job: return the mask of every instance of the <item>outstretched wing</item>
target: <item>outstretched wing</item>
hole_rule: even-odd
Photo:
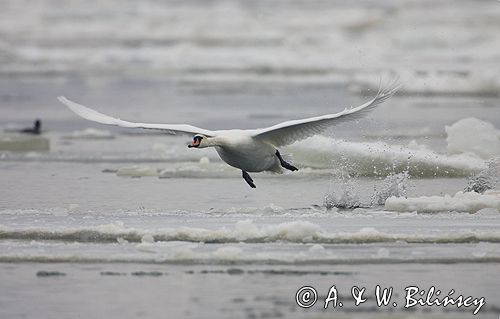
[[[213,136],[214,134],[212,131],[185,124],[165,124],[143,123],[138,123],[126,121],[103,114],[92,109],[69,100],[65,96],[61,96],[57,99],[72,111],[81,117],[98,123],[117,126],[128,128],[137,128],[150,129],[163,130],[167,132],[172,133],[202,134],[206,136]]]
[[[315,135],[320,134],[330,127],[337,124],[362,118],[371,110],[376,106],[382,103],[394,95],[401,85],[398,80],[394,80],[394,82],[385,89],[380,88],[375,97],[366,103],[357,107],[346,109],[338,113],[303,119],[283,122],[267,128],[259,129],[254,131],[253,137],[271,144],[277,147],[288,145]]]

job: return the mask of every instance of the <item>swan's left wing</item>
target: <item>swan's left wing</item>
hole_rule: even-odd
[[[69,100],[63,96],[59,96],[58,100],[65,105],[72,111],[83,118],[92,121],[103,124],[123,127],[128,128],[138,128],[162,130],[172,134],[178,133],[197,134],[202,134],[206,136],[213,136],[215,132],[186,124],[166,124],[144,123],[139,123],[127,121],[116,118],[103,114],[83,105],[74,102]]]
[[[376,106],[382,103],[394,95],[401,86],[399,82],[396,80],[385,89],[380,88],[378,92],[374,98],[366,103],[357,107],[353,107],[334,114],[329,114],[321,116],[304,119],[283,122],[267,128],[257,129],[253,132],[253,137],[271,144],[277,147],[288,145],[315,135],[322,133],[330,127],[337,124],[362,118],[371,110]]]

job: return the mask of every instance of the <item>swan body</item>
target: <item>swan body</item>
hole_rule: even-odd
[[[249,131],[242,131],[238,132],[229,132],[229,135],[222,135],[219,139],[219,145],[214,147],[222,160],[231,166],[241,169],[248,172],[257,172],[266,171],[281,172],[282,170],[279,164],[279,159],[275,156],[276,148],[270,144],[253,138]]]
[[[84,118],[98,123],[129,128],[138,128],[162,130],[171,133],[194,134],[193,141],[188,147],[197,148],[214,147],[221,159],[229,165],[242,170],[242,176],[252,188],[256,187],[248,172],[256,172],[269,171],[281,174],[283,168],[293,171],[299,170],[283,159],[278,148],[326,131],[331,126],[344,122],[360,119],[376,106],[393,96],[400,86],[399,82],[395,81],[385,89],[381,88],[373,99],[357,107],[347,108],[340,112],[316,117],[283,122],[267,128],[243,130],[239,129],[225,130],[208,130],[185,124],[162,124],[129,122],[100,113],[92,109],[69,100],[62,96],[58,98],[60,102],[67,106],[71,111]]]

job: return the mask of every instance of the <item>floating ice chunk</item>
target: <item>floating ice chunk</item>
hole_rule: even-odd
[[[93,128],[86,128],[88,129],[73,131],[70,135],[66,135],[62,137],[65,139],[114,139],[115,137],[110,131],[97,129]]]
[[[269,204],[269,205],[263,208],[263,213],[274,213],[285,212],[286,210],[282,207],[279,206],[272,203]]]
[[[173,253],[172,255],[176,260],[180,260],[184,259],[187,260],[199,258],[199,255],[194,252],[190,246],[186,247],[182,246],[183,247],[177,247],[173,249]]]
[[[141,243],[154,243],[154,237],[150,234],[146,234],[144,235],[143,235],[141,239]]]
[[[387,243],[405,242],[410,243],[475,243],[479,241],[498,243],[500,239],[500,234],[488,228],[471,229],[467,228],[451,229],[435,232],[431,229],[423,229],[419,231],[401,229],[397,230],[383,226],[379,229],[371,227],[364,227],[343,231],[332,229],[322,229],[320,225],[304,221],[288,222],[276,225],[255,225],[250,221],[246,221],[236,227],[223,227],[214,229],[183,227],[161,229],[140,229],[124,227],[122,223],[55,229],[51,226],[39,227],[20,227],[14,228],[0,225],[0,234],[3,239],[21,240],[26,241],[54,240],[70,243],[108,243],[117,242],[122,245],[137,243],[134,247],[139,251],[148,253],[161,254],[166,253],[176,259],[190,259],[199,257],[200,249],[212,247],[203,243],[209,243],[220,244],[224,247],[247,247],[242,242],[251,244],[260,243],[306,243],[323,245],[330,244],[354,244]],[[319,247],[302,246],[307,251],[305,255],[320,257],[323,250]],[[221,256],[238,256],[239,252],[233,248],[216,252]],[[142,238],[148,234],[155,237],[155,243],[143,243]],[[492,211],[483,210],[478,214],[485,214],[491,219]],[[331,251],[326,249],[325,256],[332,256]],[[246,258],[247,254],[243,253],[238,258]],[[254,245],[247,245],[251,250]],[[498,207],[495,211],[498,216]]]
[[[26,135],[6,134],[2,134],[0,137],[0,151],[48,151],[50,148],[50,143],[49,139],[41,136]]]
[[[116,173],[117,176],[128,176],[132,177],[153,176],[158,176],[158,174],[157,169],[146,166],[132,165],[134,166],[124,167],[119,169]]]
[[[187,162],[175,164],[173,167],[163,169],[159,174],[159,178],[189,178],[193,177],[198,178],[234,178],[242,176],[240,172],[224,163],[220,162],[213,163],[207,157],[203,157],[197,162]]]
[[[306,221],[297,221],[295,222],[283,223],[276,226],[268,228],[266,232],[272,237],[279,239],[290,241],[299,242],[310,242],[314,240],[322,230],[319,226],[310,222]]]
[[[243,253],[242,249],[237,247],[231,246],[227,246],[219,248],[211,254],[214,254],[212,255],[220,259],[231,260],[237,259],[237,258],[241,257]]]
[[[248,219],[244,220],[241,220],[236,223],[235,228],[235,235],[236,239],[240,240],[244,240],[248,238],[265,236],[264,235],[260,230],[253,222],[252,220]]]
[[[491,123],[474,118],[466,118],[456,122],[450,126],[446,126],[445,129],[448,136],[446,140],[448,144],[447,149],[450,154],[472,153],[484,159],[489,159],[500,156],[500,131],[495,128]]]
[[[358,233],[359,235],[370,236],[376,236],[380,235],[380,232],[374,228],[372,227],[363,227],[365,228],[361,228]]]
[[[308,250],[310,254],[318,256],[322,256],[327,254],[327,252],[323,245],[319,244],[313,244]]]
[[[390,197],[386,200],[385,205],[386,210],[402,212],[410,212],[414,211],[431,213],[432,212],[443,212],[452,211],[476,213],[478,211],[485,208],[493,208],[499,211],[500,209],[500,191],[491,191],[491,190],[481,194],[474,192],[458,192],[453,196],[448,195],[442,196],[425,196],[413,198]]]

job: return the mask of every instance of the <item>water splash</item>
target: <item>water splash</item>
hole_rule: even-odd
[[[324,202],[325,207],[328,209],[336,208],[349,209],[357,208],[361,206],[360,200],[354,189],[353,183],[349,180],[345,180],[342,184],[341,188],[339,192],[332,192],[325,195]]]
[[[406,197],[410,175],[407,171],[397,173],[393,173],[389,175],[383,180],[381,184],[374,187],[374,191],[371,197],[371,201],[370,205],[361,203],[359,196],[356,191],[352,176],[346,173],[342,174],[339,178],[341,182],[339,189],[335,191],[331,190],[324,198],[324,206],[328,209],[338,208],[345,209],[352,209],[360,207],[371,207],[377,205],[384,205],[387,198],[394,196],[395,197]]]
[[[408,171],[405,171],[400,173],[396,173],[389,175],[383,180],[382,184],[379,189],[375,188],[374,194],[372,196],[372,205],[383,205],[388,198],[393,196],[398,197],[405,197],[407,194],[408,181],[410,178]]]
[[[328,194],[325,195],[324,202],[324,206],[328,209],[336,208],[347,209],[353,209],[361,206],[360,200],[355,190],[352,180],[356,171],[352,162],[343,154],[342,154],[338,169],[335,171],[334,176],[337,180],[340,180],[340,184],[337,190],[330,190]]]
[[[500,158],[496,158],[489,161],[487,165],[487,168],[481,171],[477,174],[472,176],[468,179],[468,183],[464,190],[466,192],[472,192],[483,193],[488,190],[494,189],[500,180]]]

